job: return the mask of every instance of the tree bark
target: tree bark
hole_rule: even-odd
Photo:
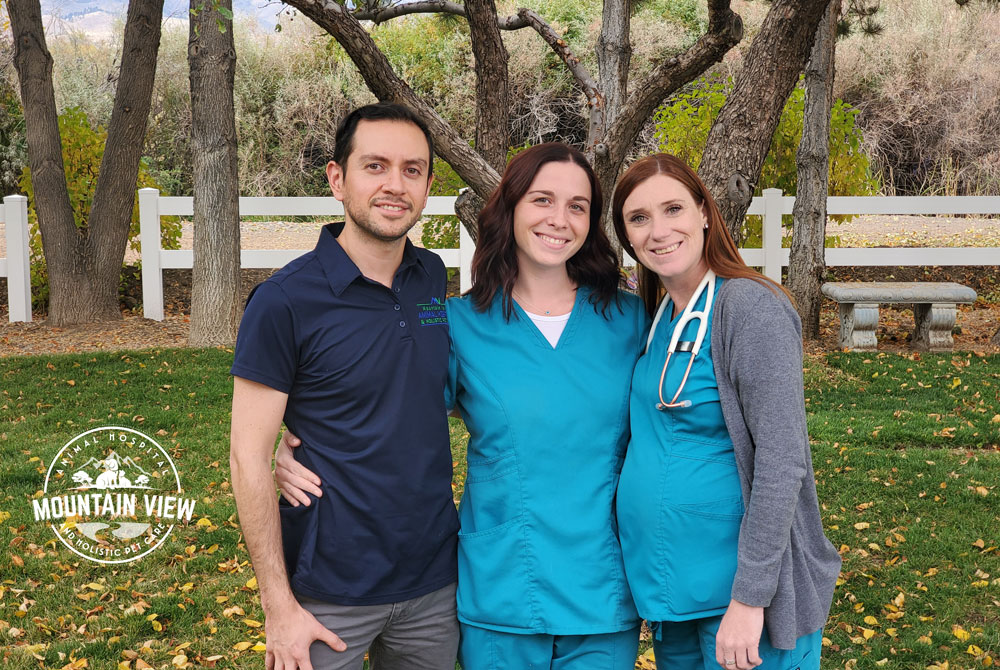
[[[604,0],[603,4],[601,29],[595,49],[603,103],[603,120],[605,125],[613,123],[624,106],[627,94],[629,71],[632,53],[630,38],[631,0]],[[603,140],[603,132],[596,134],[592,126],[591,135],[588,139],[588,150]]]
[[[290,0],[286,3],[296,8],[335,38],[355,64],[369,88],[380,100],[397,102],[413,109],[427,123],[437,150],[467,184],[482,198],[488,198],[500,180],[499,173],[472,147],[395,73],[386,57],[378,48],[367,32],[345,7],[332,0]]]
[[[235,341],[240,317],[240,229],[239,224],[237,143],[233,94],[236,59],[231,20],[219,12],[219,7],[231,13],[231,0],[218,0],[218,5],[210,5],[204,0],[191,0],[188,59],[189,63],[192,119],[191,138],[193,162],[194,214],[194,260],[192,276],[192,305],[189,341],[192,346],[213,346],[230,344]]]
[[[51,75],[53,59],[46,48],[38,0],[14,0],[9,6],[16,42],[16,65],[20,79],[37,213],[48,270],[50,290],[49,321],[56,326],[121,319],[117,292],[134,204],[136,181],[150,103],[159,41],[162,0],[130,0],[127,14],[120,73],[104,152],[88,225],[78,229],[73,219],[65,177]]]
[[[710,131],[699,170],[700,175],[714,196],[730,231],[739,243],[742,238],[742,223],[752,197],[784,105],[809,55],[818,24],[827,5],[826,0],[775,0],[749,50],[735,85]]]
[[[794,219],[788,276],[788,287],[795,299],[805,337],[813,340],[819,338],[819,315],[822,302],[821,286],[825,272],[825,240],[829,175],[829,152],[830,118],[833,101],[833,87],[835,72],[836,28],[840,12],[841,0],[831,0],[820,23],[805,72],[805,93],[802,140],[797,151],[797,190],[793,213]]]
[[[471,43],[474,56],[476,80],[476,137],[475,146],[479,153],[497,173],[503,173],[510,144],[509,136],[510,116],[508,65],[508,55],[501,37],[494,0],[466,0],[465,8],[470,29]]]
[[[86,278],[87,239],[77,230],[67,188],[52,78],[53,59],[46,46],[39,0],[11,0],[8,5],[15,50],[14,61],[18,76],[24,115],[29,167],[31,171],[37,217],[50,276]]]

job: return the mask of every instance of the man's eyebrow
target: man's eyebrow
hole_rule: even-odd
[[[372,162],[378,162],[387,163],[391,162],[390,159],[384,156],[375,154],[363,154],[358,157],[359,161],[363,163]],[[405,160],[404,163],[408,165],[418,165],[422,167],[426,167],[428,163],[427,159],[419,158]]]

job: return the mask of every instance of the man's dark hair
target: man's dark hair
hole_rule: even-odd
[[[363,120],[370,121],[393,121],[408,122],[417,126],[423,133],[428,144],[430,161],[428,168],[428,175],[433,174],[434,147],[432,138],[426,124],[415,112],[404,106],[389,102],[381,102],[363,106],[355,109],[342,119],[336,131],[334,152],[332,160],[346,170],[346,162],[353,150],[353,140],[358,123]]]

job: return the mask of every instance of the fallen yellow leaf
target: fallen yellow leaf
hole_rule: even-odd
[[[251,579],[246,582],[245,586],[250,589],[256,589],[257,587],[257,581],[256,577],[252,577]]]
[[[866,529],[870,527],[870,524],[867,522],[859,522],[854,524],[854,528],[858,530],[862,530]]]
[[[262,652],[266,651],[266,645],[263,643],[257,642],[252,648],[252,650],[258,652]]]
[[[952,632],[955,637],[961,641],[965,641],[969,639],[970,635],[965,629],[958,625],[952,625]]]
[[[973,656],[979,656],[983,654],[983,652],[981,648],[975,645],[970,645],[967,649],[966,653]]]
[[[258,628],[264,625],[260,622],[252,619],[243,619],[243,622],[248,626],[254,628]]]
[[[240,651],[244,651],[250,648],[253,643],[244,641],[245,642],[239,642],[232,646],[234,650]]]

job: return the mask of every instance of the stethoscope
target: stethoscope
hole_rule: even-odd
[[[707,331],[709,314],[714,298],[716,275],[712,270],[708,270],[682,312],[678,322],[673,331],[668,347],[658,386],[659,401],[656,406],[658,410],[689,407],[693,404],[690,400],[677,401],[686,383],[694,361],[701,347]],[[677,351],[692,353],[691,354],[686,370],[678,388],[670,402],[665,402],[663,394],[663,385],[667,369],[672,356]],[[662,299],[655,316],[647,340],[645,354],[653,340],[656,328],[670,300],[668,295]],[[678,341],[685,328],[692,320],[699,320],[695,341]],[[697,311],[693,308],[707,289],[706,299],[703,309]]]

